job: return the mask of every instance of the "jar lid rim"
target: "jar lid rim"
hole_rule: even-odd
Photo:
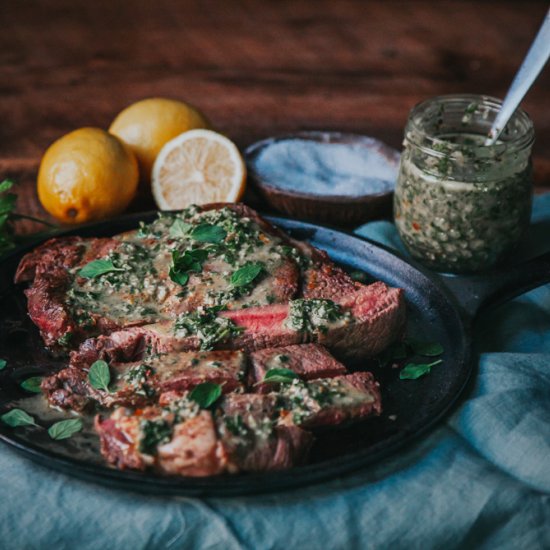
[[[418,103],[410,109],[407,125],[405,131],[405,140],[418,147],[427,153],[437,156],[444,156],[445,154],[432,147],[445,146],[449,152],[455,149],[460,149],[461,145],[450,142],[435,135],[430,135],[416,122],[427,110],[435,105],[442,105],[457,102],[462,102],[470,104],[479,104],[492,110],[496,114],[502,105],[502,100],[492,96],[477,94],[448,94],[428,98]],[[534,141],[534,128],[532,120],[524,110],[519,106],[506,127],[515,122],[524,128],[523,132],[505,141],[498,141],[492,145],[481,144],[472,146],[473,151],[477,149],[487,151],[492,150],[501,152],[503,151],[514,152],[530,148]]]

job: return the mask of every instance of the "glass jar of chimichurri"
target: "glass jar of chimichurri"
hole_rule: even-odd
[[[459,273],[471,273],[486,269],[496,264],[514,248],[529,223],[531,209],[532,181],[531,151],[534,139],[533,123],[524,111],[518,109],[495,145],[488,146],[483,143],[502,102],[492,97],[473,95],[454,95],[437,97],[420,103],[411,110],[405,131],[404,146],[394,200],[394,215],[398,232],[412,256],[435,270]]]

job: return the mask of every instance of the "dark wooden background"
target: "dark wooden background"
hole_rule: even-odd
[[[243,147],[255,140],[286,131],[301,129],[331,129],[367,133],[399,148],[408,111],[418,101],[437,94],[468,92],[503,96],[548,8],[547,1],[405,1],[279,0],[273,1],[99,0],[1,0],[0,5],[0,178],[13,175],[20,183],[20,212],[44,216],[34,191],[37,168],[44,148],[63,134],[82,126],[108,127],[116,113],[131,102],[149,96],[164,96],[188,100],[201,108],[219,129]],[[535,166],[538,190],[550,190],[550,69],[546,70],[523,104],[536,125]]]

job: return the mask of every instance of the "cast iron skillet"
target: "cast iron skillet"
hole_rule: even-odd
[[[347,365],[351,368],[370,368],[382,385],[384,412],[380,418],[371,419],[351,427],[319,434],[308,465],[281,472],[200,478],[163,477],[154,474],[115,470],[105,465],[98,451],[97,438],[83,435],[62,441],[51,441],[44,429],[0,427],[0,439],[40,464],[90,481],[148,493],[196,496],[230,496],[278,491],[328,480],[387,457],[405,444],[425,433],[443,417],[457,400],[472,372],[471,349],[472,322],[480,308],[493,305],[550,280],[550,252],[519,267],[482,276],[441,279],[398,257],[381,246],[345,233],[306,223],[276,217],[268,219],[292,235],[328,252],[331,258],[346,268],[365,271],[369,276],[405,290],[408,308],[408,336],[442,343],[444,347],[443,363],[433,368],[431,374],[417,380],[399,380],[399,369],[378,367],[374,364]],[[26,395],[19,387],[20,382],[30,376],[50,372],[64,364],[46,353],[36,329],[27,317],[25,299],[21,288],[12,284],[17,263],[30,247],[11,254],[0,266],[0,357],[8,361],[8,367],[0,372],[0,413]],[[155,213],[129,216],[67,232],[85,237],[108,236],[137,227],[140,220],[151,221]]]

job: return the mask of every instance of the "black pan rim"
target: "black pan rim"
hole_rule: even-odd
[[[19,439],[15,433],[4,426],[0,427],[0,439],[19,453],[39,464],[84,480],[142,493],[174,496],[229,497],[278,492],[315,484],[359,470],[393,454],[397,450],[404,447],[434,428],[452,410],[472,375],[471,346],[470,337],[453,296],[442,283],[417,266],[410,263],[382,245],[346,232],[284,217],[264,216],[271,222],[285,229],[299,229],[324,232],[340,238],[350,239],[388,255],[427,279],[446,299],[456,315],[456,320],[464,328],[463,367],[455,381],[447,399],[430,419],[417,426],[413,423],[406,433],[400,432],[376,443],[368,448],[343,456],[282,471],[253,474],[225,475],[200,478],[177,478],[148,473],[118,470],[105,465],[95,464],[61,456],[54,452]],[[113,224],[113,220],[90,224],[58,233],[55,237],[77,235],[83,231],[107,229]],[[137,226],[138,222],[157,214],[153,211],[127,215],[116,220],[117,224]],[[4,259],[14,258],[34,248],[47,239],[43,239],[32,244],[12,250]]]

